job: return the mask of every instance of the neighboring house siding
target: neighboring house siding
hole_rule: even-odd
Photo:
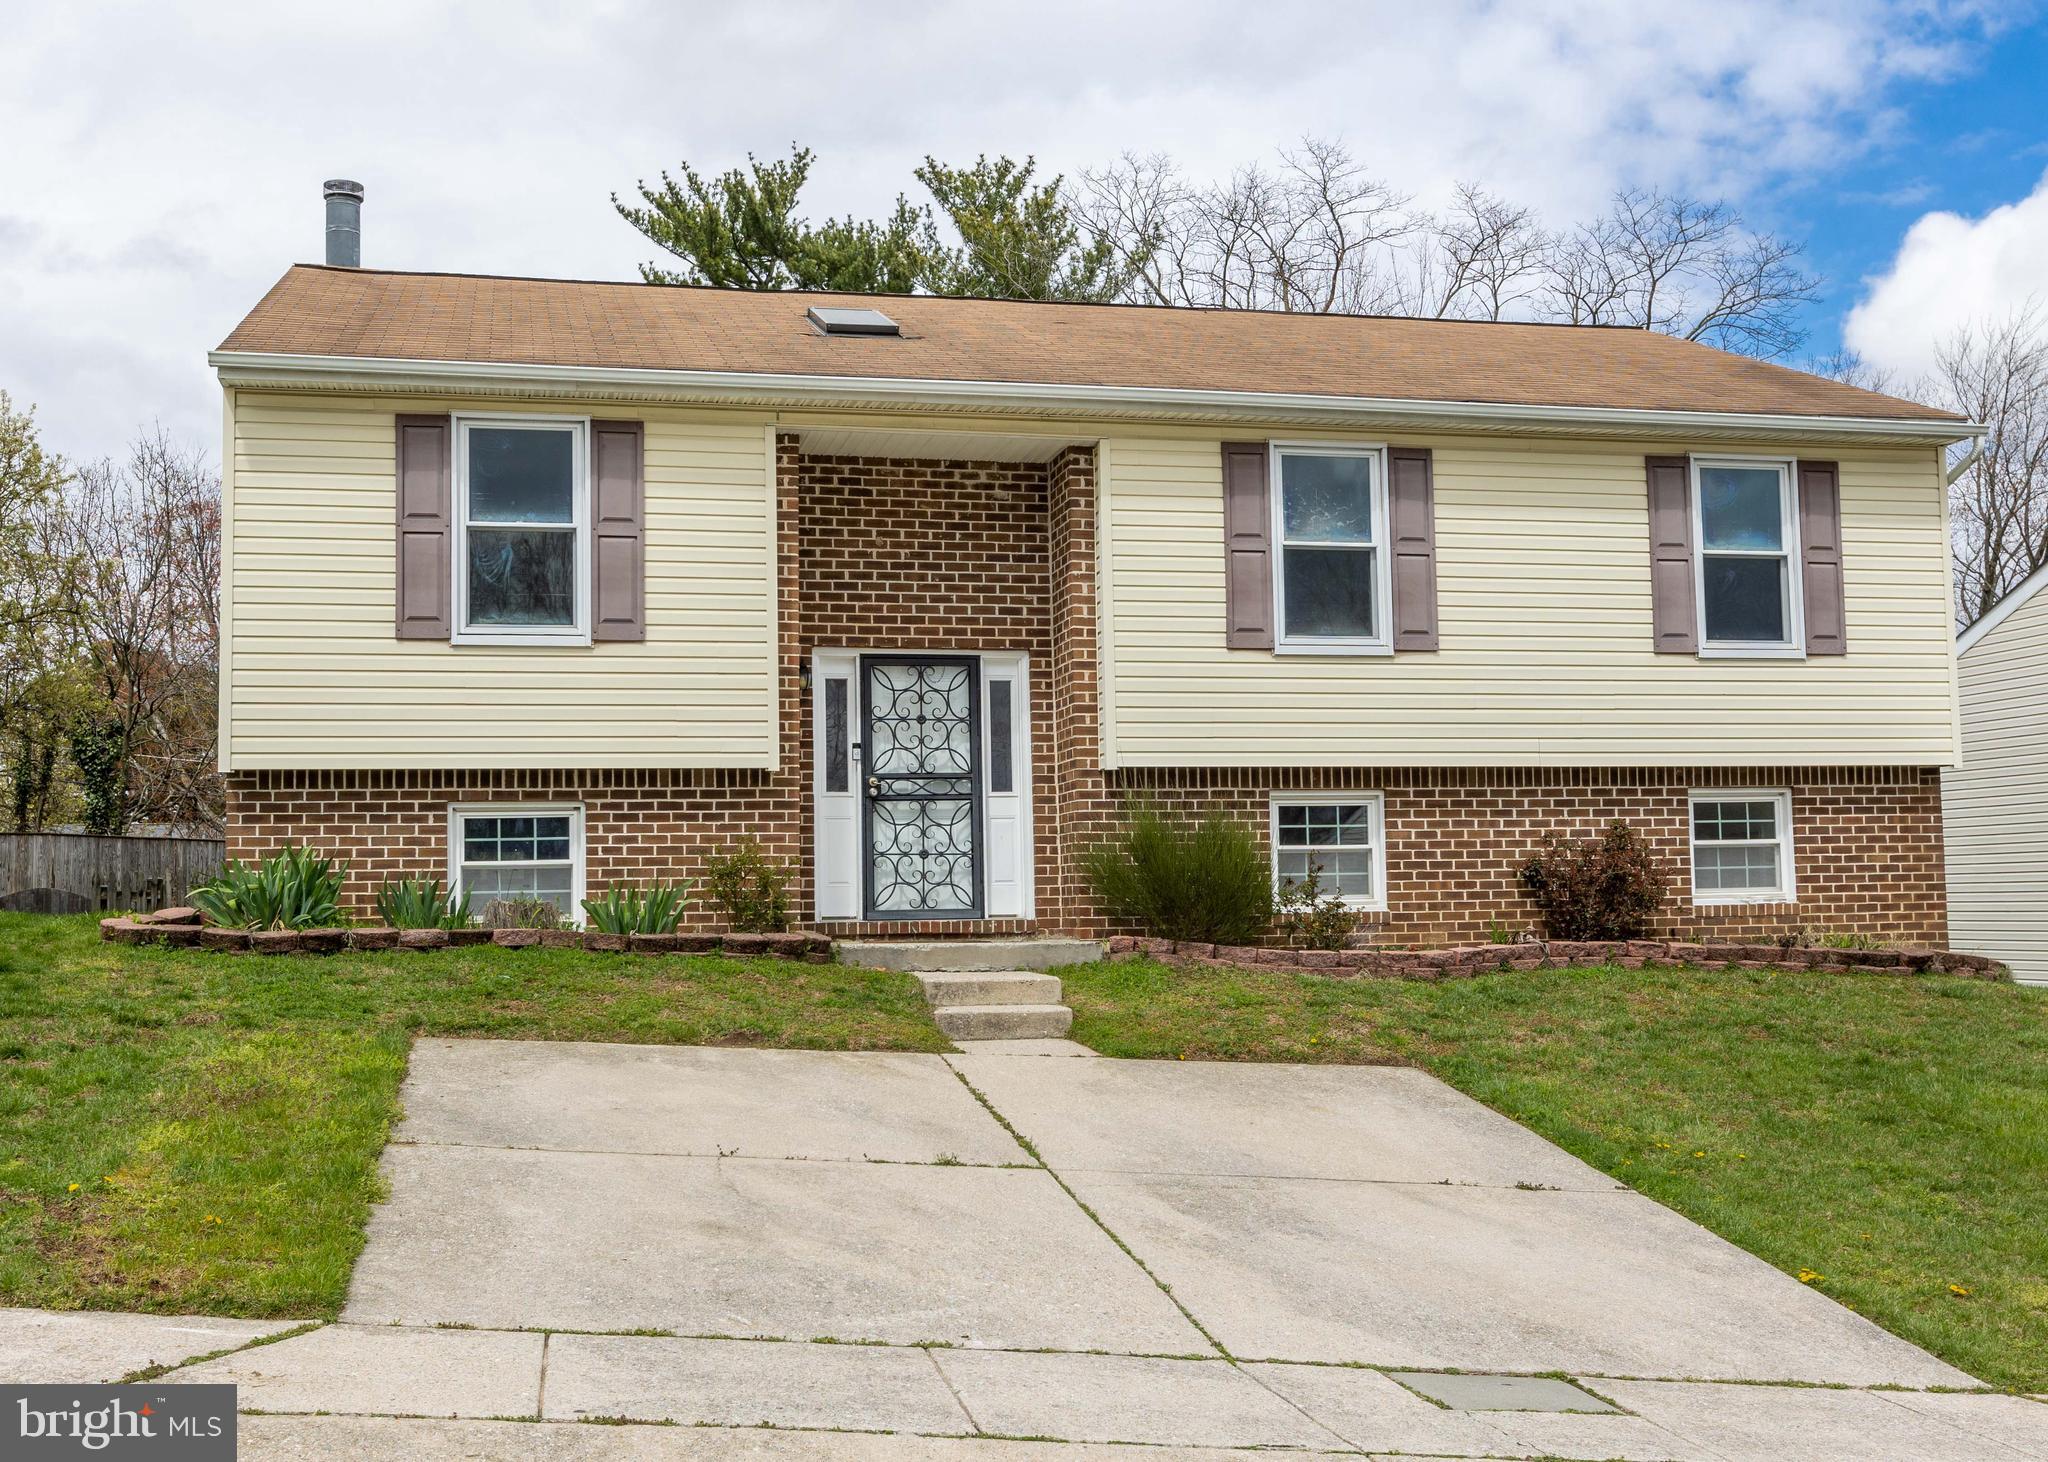
[[[1317,657],[1226,649],[1220,439],[1216,436],[1117,435],[1103,444],[1104,752],[1123,767],[1939,765],[1954,754],[1943,498],[1934,451],[1817,446],[1803,453],[1701,441],[1694,449],[1833,459],[1840,464],[1848,655],[1804,660],[1705,660],[1653,652],[1645,456],[1685,451],[1682,445],[1393,434],[1391,443],[1434,448],[1437,583],[1441,650],[1382,658]]]
[[[2048,590],[2043,590],[1985,633],[1959,660],[1963,752],[1961,766],[1943,774],[1943,795],[1948,857],[1947,875],[1953,942],[1957,948],[2006,960],[2020,979],[2048,982]]]
[[[772,768],[776,747],[774,524],[766,417],[654,407],[331,397],[239,391],[233,408],[224,753],[232,769]],[[467,647],[394,637],[396,471],[394,415],[466,409],[556,411],[646,422],[646,640],[571,648]]]

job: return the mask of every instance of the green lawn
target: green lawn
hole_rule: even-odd
[[[840,966],[706,957],[595,955],[576,950],[460,950],[265,957],[101,944],[94,919],[0,914],[0,1304],[271,1316],[328,1316],[338,1311],[378,1186],[376,1160],[395,1117],[410,1036],[424,1034],[850,1049],[947,1050],[912,977]]]
[[[1418,1064],[1609,1173],[1876,1320],[1880,1324],[1998,1387],[2048,1390],[2048,991],[1956,979],[1610,968],[1510,973],[1432,984],[1190,969],[1131,962],[1063,969],[1077,1039],[1110,1056]]]

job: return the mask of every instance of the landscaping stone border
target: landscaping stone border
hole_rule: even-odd
[[[1923,948],[1860,950],[1769,944],[1713,944],[1658,940],[1596,941],[1539,941],[1419,950],[1370,949],[1314,950],[1257,946],[1233,946],[1118,935],[1106,942],[1109,959],[1149,958],[1214,967],[1252,967],[1341,978],[1400,978],[1426,981],[1473,976],[1494,971],[1612,963],[1631,968],[1662,964],[1873,974],[1945,973],[1991,980],[2010,980],[2010,971],[2003,963],[1983,956]]]
[[[423,952],[489,943],[502,948],[579,948],[602,952],[722,954],[745,957],[773,957],[827,964],[834,960],[832,939],[819,933],[617,935],[565,929],[399,929],[383,926],[251,931],[206,925],[196,909],[177,907],[131,917],[111,917],[99,921],[102,940],[133,945],[156,943],[224,952],[271,954],[299,953],[330,954],[346,950],[405,950]]]

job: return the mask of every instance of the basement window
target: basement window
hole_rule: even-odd
[[[1690,795],[1692,865],[1694,902],[1702,905],[1793,902],[1795,897],[1789,792],[1784,790],[1695,791]]]
[[[472,916],[481,915],[488,904],[502,900],[543,900],[554,905],[563,920],[580,920],[583,894],[583,810],[579,804],[514,804],[453,806],[450,810],[449,879],[451,893],[467,892]]]
[[[894,320],[876,309],[812,306],[807,311],[807,319],[820,332],[827,335],[860,336],[900,336],[902,327]]]
[[[1387,907],[1383,878],[1384,804],[1380,793],[1358,793],[1346,795],[1273,794],[1270,829],[1275,893],[1304,880],[1313,866],[1323,895],[1338,895],[1353,910],[1384,911]]]

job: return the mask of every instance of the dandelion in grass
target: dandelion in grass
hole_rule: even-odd
[[[1802,1284],[1812,1284],[1826,1278],[1822,1273],[1803,1267],[1797,1273],[1797,1277]]]
[[[1968,1297],[1972,1291],[1967,1287],[1952,1283],[1948,1285],[1948,1289],[1951,1294],[1958,1297]]]
[[[75,1181],[67,1185],[66,1192],[75,1192],[79,1190],[81,1185]]]

